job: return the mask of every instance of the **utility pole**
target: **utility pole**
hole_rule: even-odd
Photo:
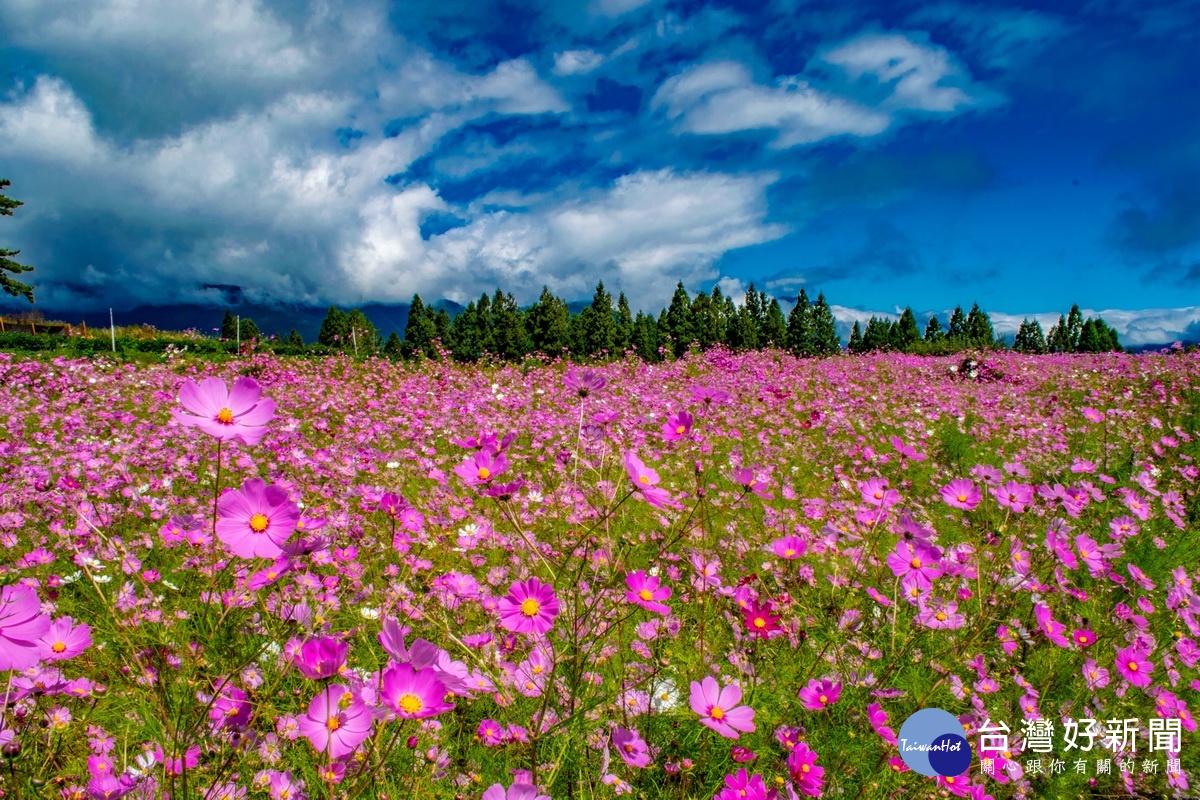
[[[113,317],[113,311],[110,306],[110,331],[112,351],[115,353],[116,352],[115,341],[115,327]]]
[[[237,352],[240,356],[240,315],[238,315],[236,319],[236,344]]]

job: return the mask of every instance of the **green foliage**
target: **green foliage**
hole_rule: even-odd
[[[240,320],[240,341],[247,342],[261,337],[261,332],[255,322],[248,317]]]
[[[350,332],[349,318],[346,312],[335,306],[331,306],[322,322],[318,337],[318,343],[327,347],[342,347]]]
[[[1047,344],[1041,327],[1037,320],[1031,320],[1025,319],[1020,326],[1014,340],[1013,349],[1019,352],[1030,354],[1042,354],[1047,352]]]
[[[787,349],[794,355],[802,357],[816,355],[816,341],[813,326],[813,310],[805,289],[802,288],[796,302],[788,316],[787,323],[786,339]]]
[[[220,327],[220,337],[225,339],[234,340],[237,336],[237,319],[230,309],[226,309]]]
[[[502,294],[498,288],[491,303],[492,325],[492,354],[505,360],[514,361],[522,359],[526,353],[527,339],[524,323],[524,316],[511,294]]]
[[[660,330],[670,342],[670,347],[675,357],[682,357],[688,350],[693,342],[697,340],[696,324],[693,315],[692,303],[682,282],[679,281],[664,316],[660,320]]]
[[[923,339],[928,343],[936,342],[945,338],[945,333],[936,315],[931,317],[926,326]]]
[[[616,317],[616,330],[614,344],[615,355],[623,353],[632,345],[633,327],[633,317],[626,297],[622,291],[618,297]]]
[[[410,307],[402,347],[402,353],[405,358],[414,358],[419,357],[436,358],[435,340],[437,335],[437,330],[433,317],[427,310],[419,295],[414,294]]]
[[[841,352],[841,346],[836,327],[836,323],[832,310],[823,293],[819,293],[817,300],[813,307],[812,323],[815,351],[816,355],[833,355]]]
[[[617,337],[617,323],[614,315],[612,298],[601,281],[597,285],[591,305],[581,312],[580,326],[579,355],[591,358],[596,358],[614,351]]]
[[[855,319],[848,342],[848,350],[856,354],[864,352],[863,334],[859,322]]]
[[[570,313],[566,302],[555,296],[544,286],[538,301],[531,306],[526,315],[526,329],[529,336],[532,351],[542,353],[548,356],[557,356],[570,346]]]
[[[632,346],[640,358],[649,363],[654,363],[661,360],[659,349],[662,345],[660,327],[653,317],[639,311],[634,320]]]
[[[967,318],[966,329],[966,337],[970,346],[974,348],[990,348],[994,346],[996,337],[989,317],[980,307],[978,303],[974,303]]]
[[[34,302],[33,287],[17,280],[6,273],[17,275],[32,271],[34,267],[27,265],[22,265],[10,257],[19,255],[20,251],[0,248],[0,290],[9,295],[18,297],[23,295],[30,303]],[[8,197],[1,192],[12,183],[6,179],[0,179],[0,216],[12,216],[15,209],[23,205],[24,203]]]
[[[771,298],[766,307],[765,320],[760,335],[760,340],[764,346],[783,348],[787,346],[787,326],[777,299]]]
[[[384,354],[390,358],[396,358],[402,356],[402,341],[399,335],[394,330],[389,336],[383,348]]]
[[[349,313],[347,320],[350,331],[350,346],[358,354],[374,353],[378,348],[380,335],[375,326],[361,310],[356,308]]]
[[[902,314],[898,322],[892,327],[890,341],[892,348],[902,352],[909,352],[921,339],[921,334],[911,307],[907,307]]]
[[[283,341],[283,344],[288,347],[303,348],[305,344],[302,337],[294,327]]]

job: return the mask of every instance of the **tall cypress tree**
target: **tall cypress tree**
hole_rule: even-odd
[[[766,304],[765,297],[757,291],[753,281],[747,288],[741,312],[744,312],[753,328],[753,343],[748,345],[751,349],[762,348],[766,343],[765,331],[766,321]]]
[[[634,321],[633,327],[632,346],[640,358],[649,363],[654,363],[660,361],[659,348],[661,343],[658,324],[654,317],[639,311]]]
[[[1057,324],[1052,326],[1047,337],[1047,346],[1050,353],[1064,353],[1073,352],[1065,318],[1061,313]]]
[[[383,349],[384,354],[392,358],[400,357],[402,350],[402,342],[397,332],[392,331],[387,339]]]
[[[763,347],[785,348],[787,344],[787,328],[785,319],[777,299],[772,297],[766,307],[765,319],[763,327],[760,333]]]
[[[962,309],[961,305],[957,305],[951,314],[947,331],[947,339],[959,346],[963,345],[968,336],[967,319]]]
[[[930,343],[940,341],[945,338],[945,333],[936,315],[931,317],[925,328],[924,337],[925,341]]]
[[[20,274],[33,270],[32,266],[21,264],[9,257],[19,255],[20,251],[0,248],[0,291],[15,297],[24,296],[30,303],[34,302],[33,287],[16,280],[5,273]],[[8,197],[1,192],[12,184],[6,179],[0,179],[0,216],[12,216],[15,209],[25,204]]]
[[[971,346],[981,348],[989,348],[995,346],[995,334],[989,318],[976,301],[968,315],[967,322],[967,339]]]
[[[284,344],[289,347],[295,347],[299,348],[304,347],[305,344],[302,337],[294,327],[284,341]]]
[[[335,306],[331,306],[322,322],[318,337],[318,343],[328,347],[343,347],[350,331],[349,319],[346,312]]]
[[[841,352],[841,345],[836,326],[836,322],[832,310],[823,293],[819,293],[817,300],[813,307],[812,318],[812,328],[815,353],[819,355],[833,355]]]
[[[722,340],[723,334],[719,309],[714,307],[711,296],[704,292],[700,292],[691,300],[690,313],[696,342],[701,350],[707,350],[715,343]]]
[[[848,350],[853,353],[861,353],[865,351],[862,331],[859,323],[856,319],[853,324],[848,344]]]
[[[1077,304],[1073,304],[1069,311],[1066,320],[1066,332],[1068,348],[1068,352],[1080,352],[1080,343],[1084,322],[1082,314]]]
[[[570,347],[570,313],[567,303],[554,295],[544,286],[540,296],[527,313],[527,330],[533,351],[542,353],[552,357],[562,355],[562,349]]]
[[[907,306],[892,331],[892,346],[902,352],[908,352],[922,339],[912,308]]]
[[[616,335],[616,321],[614,316],[612,298],[600,280],[597,286],[590,306],[584,309],[580,316],[583,339],[581,343],[583,349],[580,355],[595,357],[614,350]]]
[[[618,297],[616,315],[616,323],[614,343],[614,351],[621,355],[632,346],[633,324],[633,317],[626,297],[622,290]]]
[[[436,357],[436,352],[434,348],[434,341],[436,337],[436,326],[419,295],[414,294],[409,310],[405,331],[402,352],[407,359],[422,356],[430,358]]]
[[[815,355],[815,338],[813,328],[812,307],[805,289],[801,288],[797,301],[788,316],[787,323],[787,347],[795,356],[806,357]]]
[[[353,342],[357,341],[357,347],[360,354],[372,353],[378,348],[378,332],[374,325],[361,310],[356,308],[351,311],[347,318],[351,341],[350,347],[353,348]]]
[[[678,282],[669,305],[660,319],[660,331],[664,334],[675,358],[682,357],[697,338],[692,310],[692,301],[682,281]]]
[[[491,302],[493,354],[505,360],[514,361],[521,360],[525,356],[526,333],[522,314],[511,294],[504,294],[498,288]]]
[[[482,356],[481,335],[479,328],[479,319],[476,303],[472,300],[450,323],[445,344],[455,360],[470,363],[476,361]]]
[[[891,348],[890,334],[891,322],[872,315],[863,334],[863,348],[865,352],[884,351]]]
[[[220,331],[220,338],[233,341],[237,335],[237,321],[234,315],[230,309],[226,309],[222,321]]]

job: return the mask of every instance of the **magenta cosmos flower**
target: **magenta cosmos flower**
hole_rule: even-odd
[[[656,508],[681,508],[679,504],[672,499],[667,491],[656,487],[660,479],[656,471],[648,467],[633,452],[626,452],[623,457],[624,465],[635,489],[647,503]]]
[[[836,703],[840,697],[842,686],[841,682],[832,682],[826,679],[819,680],[810,680],[806,686],[799,691],[799,698],[804,707],[811,710],[823,710]]]
[[[662,426],[662,435],[666,441],[677,441],[685,438],[690,434],[694,421],[692,414],[685,410],[680,410],[667,416],[667,420]]]
[[[586,398],[591,392],[598,391],[604,388],[606,384],[606,379],[596,371],[589,369],[585,369],[581,373],[572,367],[564,377],[564,385],[568,388],[576,391],[580,398]]]
[[[552,587],[534,578],[524,581],[513,582],[508,595],[500,599],[498,603],[502,627],[518,633],[541,635],[550,630],[554,619],[559,613],[560,607]]]
[[[181,424],[198,428],[221,441],[235,440],[249,446],[257,444],[267,431],[266,425],[274,416],[275,400],[261,397],[261,390],[256,381],[247,377],[239,378],[230,389],[220,378],[209,377],[197,384],[191,381],[184,383],[179,392],[179,399],[185,411],[173,410],[172,417]]]
[[[217,536],[235,555],[245,558],[276,558],[283,553],[283,545],[295,530],[300,517],[299,507],[289,499],[287,491],[283,487],[267,484],[263,479],[255,478],[245,482],[240,491],[228,491],[221,496],[218,506],[219,519],[216,525]]]
[[[518,782],[513,784],[506,790],[504,786],[498,783],[491,786],[481,795],[481,800],[550,800],[549,796],[540,794],[537,789],[532,785]]]
[[[700,682],[691,682],[689,703],[692,710],[700,716],[702,724],[727,738],[736,739],[740,737],[738,731],[752,732],[756,729],[753,722],[755,711],[747,706],[737,706],[743,696],[740,687],[734,684],[722,689],[713,677],[707,676]]]
[[[434,716],[453,709],[453,705],[445,702],[446,686],[437,677],[435,670],[431,668],[414,669],[412,663],[394,664],[383,673],[380,692],[381,702],[403,719],[422,719]]]
[[[667,600],[673,594],[671,589],[660,585],[659,579],[655,576],[649,576],[644,570],[640,570],[627,574],[626,581],[628,588],[626,595],[626,600],[654,613],[665,615],[670,613],[670,607],[658,601]]]
[[[307,712],[298,719],[300,734],[306,737],[315,750],[336,759],[349,755],[369,736],[372,726],[372,716],[367,706],[347,686],[333,683],[313,698],[308,707]]]
[[[824,769],[816,764],[817,754],[804,742],[798,742],[789,754],[787,762],[788,771],[801,793],[807,796],[818,796],[822,793]]]
[[[0,589],[0,670],[23,670],[32,667],[39,661],[40,639],[50,631],[51,617],[41,613],[41,605],[35,590],[29,587],[9,585]]]
[[[294,659],[295,664],[304,676],[317,681],[337,674],[346,662],[349,646],[348,642],[338,640],[331,637],[322,636],[306,640],[301,646]]]
[[[649,746],[636,730],[632,730],[618,727],[612,733],[612,742],[622,760],[631,766],[639,768],[648,767],[652,761],[652,757]]]
[[[85,624],[75,625],[72,617],[63,617],[52,622],[47,633],[38,641],[40,657],[46,661],[56,661],[69,659],[78,655],[92,645],[89,626]]]
[[[979,489],[972,481],[960,478],[952,481],[941,490],[941,496],[948,505],[968,511],[973,510],[981,501],[982,495]]]
[[[508,466],[507,458],[503,452],[498,452],[488,449],[482,449],[466,459],[454,469],[455,474],[462,478],[468,486],[476,486],[489,484],[494,478],[507,470]]]
[[[1154,670],[1154,665],[1149,659],[1147,654],[1142,650],[1136,647],[1119,648],[1116,657],[1116,663],[1119,673],[1132,685],[1142,687],[1150,685],[1151,681],[1150,673]]]

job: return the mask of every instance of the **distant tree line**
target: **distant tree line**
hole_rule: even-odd
[[[567,303],[544,287],[536,303],[521,308],[510,292],[484,293],[454,316],[425,304],[418,294],[413,296],[403,337],[393,332],[385,340],[363,311],[330,307],[322,323],[317,344],[361,355],[377,353],[399,358],[438,358],[443,351],[459,362],[473,362],[485,357],[517,362],[534,353],[583,359],[616,358],[631,350],[648,363],[681,356],[694,347],[703,351],[719,344],[736,351],[777,348],[801,357],[821,357],[843,351],[832,310],[823,293],[813,302],[803,288],[786,317],[778,300],[749,285],[741,304],[724,294],[719,286],[692,296],[680,281],[668,306],[656,316],[642,311],[633,314],[623,292],[615,300],[600,281],[589,305],[573,314]],[[945,329],[935,315],[922,331],[910,307],[895,321],[872,316],[864,329],[856,321],[847,348],[854,353],[889,351],[919,354],[945,354],[969,350],[1006,348],[1005,342],[996,336],[988,314],[976,302],[968,313],[956,306]],[[1098,352],[1120,349],[1115,331],[1100,319],[1084,319],[1075,305],[1046,338],[1037,321],[1023,321],[1013,348],[1022,352]],[[221,328],[222,339],[234,339],[237,321],[228,310]],[[246,341],[259,333],[252,320],[242,318],[241,337]],[[303,340],[294,328],[282,344],[303,348]]]

